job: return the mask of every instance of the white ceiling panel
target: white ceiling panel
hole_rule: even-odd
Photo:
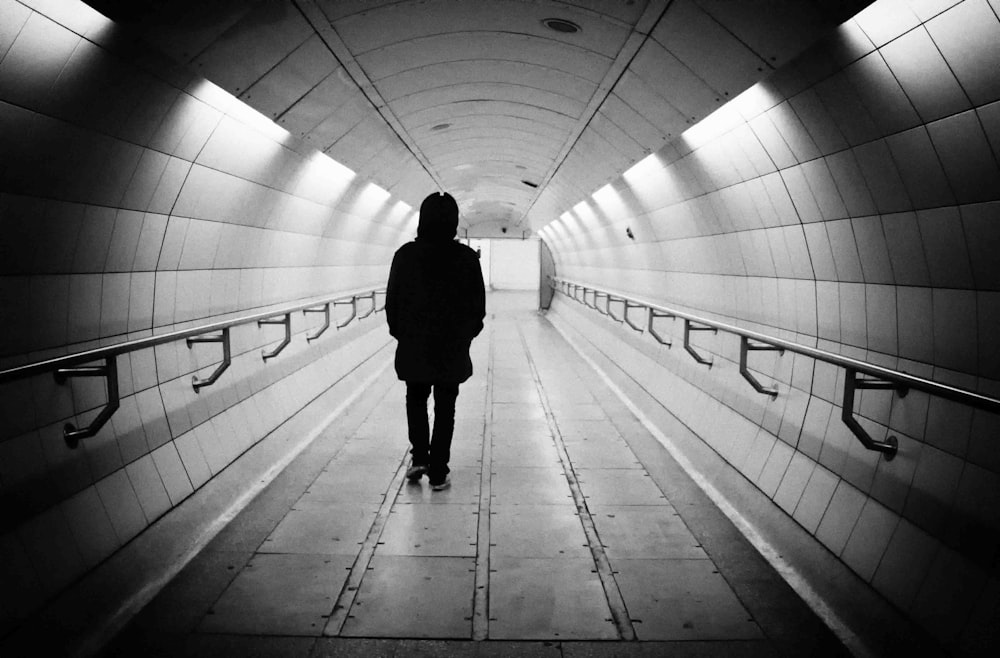
[[[238,95],[253,84],[312,36],[314,32],[302,15],[289,3],[262,2],[258,4],[192,60],[192,65],[197,72],[233,94]]]
[[[572,121],[579,119],[586,105],[578,100],[546,91],[542,89],[520,85],[493,83],[466,83],[428,89],[392,101],[390,105],[394,113],[403,121],[410,115],[427,109],[444,105],[450,106],[471,98],[481,101],[501,101],[538,108],[563,116]]]
[[[243,100],[313,146],[414,205],[437,187],[453,192],[472,222],[544,225],[649,152],[673,153],[671,141],[696,122],[764,76],[770,68],[793,57],[866,4],[865,0],[432,0],[153,0],[91,0],[96,6],[140,7],[129,19],[149,42]],[[560,19],[578,25],[579,31],[559,32],[545,25],[543,19]],[[758,165],[754,153],[742,168]]]
[[[318,35],[313,34],[308,40],[254,83],[239,98],[254,107],[264,115],[274,119],[280,116],[338,68],[338,63]]]
[[[516,118],[531,121],[544,130],[568,131],[575,123],[568,115],[551,111],[540,107],[504,101],[489,101],[478,99],[466,99],[451,105],[440,105],[412,113],[400,122],[409,130],[415,131],[423,127],[430,127],[444,123],[451,123],[455,120],[462,120],[466,117],[487,118],[491,117]]]
[[[559,8],[557,17],[577,24],[582,29],[575,33],[560,33],[547,28],[542,21],[553,17],[553,4],[506,0],[474,3],[463,0],[421,0],[385,5],[331,22],[350,50],[357,56],[369,51],[411,40],[448,34],[461,34],[474,39],[477,33],[496,33],[501,25],[503,32],[528,35],[581,47],[612,59],[628,35],[628,27],[616,21],[603,20],[599,15],[566,5]]]
[[[767,63],[741,42],[729,31],[698,7],[693,0],[675,0],[666,15],[653,32],[654,38],[725,99],[734,97],[759,79],[768,67]]]
[[[608,58],[583,48],[563,44],[547,39],[524,35],[497,32],[476,34],[449,34],[406,41],[365,53],[356,59],[373,81],[411,69],[451,61],[486,60],[505,60],[541,65],[595,82],[600,81],[612,61]]]
[[[545,66],[505,60],[476,60],[472,61],[451,61],[408,70],[379,80],[377,86],[383,98],[389,101],[431,88],[437,88],[465,82],[505,84],[513,84],[543,89],[562,96],[573,98],[585,103],[594,93],[596,86],[593,82],[577,76]]]

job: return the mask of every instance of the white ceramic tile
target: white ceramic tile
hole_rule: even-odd
[[[171,216],[168,221],[162,245],[157,262],[157,270],[161,271],[178,269],[187,231],[192,220],[183,217]]]
[[[912,485],[904,509],[904,516],[932,534],[936,534],[943,530],[950,514],[957,492],[963,464],[959,458],[932,447],[926,444],[922,449],[914,474]]]
[[[114,428],[115,434],[124,463],[129,463],[148,453],[149,449],[146,440],[145,433],[143,429],[135,396],[130,395],[121,399],[119,408],[112,417],[111,422]]]
[[[154,450],[171,439],[166,420],[166,416],[158,388],[155,387],[138,392],[135,397],[146,436],[148,446],[150,450]]]
[[[147,208],[148,211],[165,215],[171,214],[187,176],[193,165],[188,161],[175,157],[171,157],[167,165]]]
[[[29,306],[21,311],[24,312],[26,333],[25,337],[27,350],[39,350],[61,345],[66,342],[68,322],[67,314],[70,277],[65,275],[37,275],[29,278]]]
[[[970,108],[969,102],[941,54],[925,29],[917,28],[882,48],[881,53],[924,121],[931,121]]]
[[[822,154],[827,154],[844,149],[849,145],[814,89],[808,89],[791,98],[789,102]]]
[[[883,506],[869,498],[865,504],[841,555],[842,559],[864,580],[870,581],[900,518]]]
[[[872,198],[862,172],[853,151],[846,150],[824,158],[850,216],[858,216],[871,215],[876,212],[875,202]]]
[[[117,210],[115,224],[104,269],[105,272],[128,272],[132,270],[143,224],[143,213],[129,210]]]
[[[212,267],[223,224],[213,221],[192,220],[187,231],[179,265],[179,269],[207,269]]]
[[[897,354],[898,342],[896,304],[896,290],[894,286],[880,285],[865,285],[865,297],[867,345],[869,349],[888,354]]]
[[[855,16],[854,20],[872,41],[876,47],[880,47],[896,38],[920,24],[919,20],[905,0],[880,0],[869,5]]]
[[[817,222],[822,220],[823,216],[819,206],[806,178],[802,166],[793,166],[779,172],[793,202],[798,217],[802,223]]]
[[[969,624],[969,616],[984,586],[983,570],[967,557],[947,546],[942,546],[934,556],[921,586],[907,612],[918,624],[932,635],[939,637],[955,637]]]
[[[6,101],[26,107],[39,109],[46,108],[49,92],[80,41],[80,37],[39,14],[33,12],[23,26],[0,64],[0,88],[4,89]]]
[[[28,8],[21,4],[11,0],[0,3],[0,61],[4,57],[32,13]]]
[[[757,139],[764,148],[771,160],[779,170],[796,164],[795,156],[772,121],[766,114],[762,114],[749,122],[749,125]]]
[[[128,332],[128,316],[130,281],[130,275],[126,273],[112,273],[103,275],[102,284],[101,307],[101,337],[117,336]]]
[[[192,485],[176,448],[173,442],[169,442],[152,453],[152,458],[169,497],[172,506],[176,506],[193,491]]]
[[[879,213],[894,213],[910,210],[913,206],[885,140],[878,140],[856,147],[853,151],[869,191]]]
[[[966,0],[928,22],[926,27],[932,38],[973,103],[977,105],[1000,99],[1000,81],[995,73],[1000,67],[1000,22],[985,0]]]
[[[976,297],[973,291],[942,289],[933,289],[933,302],[934,362],[936,366],[972,373],[977,371],[977,332]]]
[[[927,363],[934,363],[934,339],[933,324],[928,323],[928,318],[933,318],[932,296],[930,288],[900,287],[897,290],[897,313],[900,356],[910,359]]]
[[[144,213],[140,235],[134,261],[132,267],[133,271],[154,271],[156,267],[167,225],[167,216],[153,213]]]
[[[885,141],[889,146],[895,164],[915,208],[931,208],[954,203],[954,197],[937,155],[925,128],[922,126],[889,136]]]
[[[921,21],[927,21],[937,15],[962,1],[963,0],[907,0],[910,7]]]
[[[839,298],[840,340],[844,343],[862,348],[867,347],[866,318],[867,314],[864,284],[854,283],[840,283],[838,292]]]
[[[839,480],[837,476],[821,466],[817,466],[813,471],[798,503],[794,511],[793,517],[810,533],[815,533],[837,487]]]
[[[155,272],[133,272],[130,276],[130,285],[128,331],[132,332],[152,329],[153,323],[153,315]]]
[[[37,479],[41,479],[46,469],[46,462],[38,431],[32,431],[0,442],[0,480],[6,488],[16,485],[23,485]]]
[[[964,232],[964,243],[969,253],[969,263],[976,289],[1000,290],[1000,261],[995,256],[997,247],[1000,243],[1000,203],[988,203],[961,207],[961,226]]]
[[[795,452],[790,461],[773,498],[774,502],[791,515],[802,495],[810,476],[816,465],[810,458],[800,452]]]
[[[796,448],[800,452],[814,460],[818,460],[825,432],[833,408],[831,404],[820,397],[812,396],[809,400]]]
[[[969,111],[930,123],[927,128],[957,200],[962,203],[996,200],[1000,189],[1000,170],[975,112]]]
[[[119,469],[96,483],[96,487],[120,543],[125,543],[145,528],[147,522],[135,493],[124,469]]]
[[[865,107],[869,110],[872,120],[877,125],[880,136],[889,135],[920,124],[920,119],[913,106],[880,53],[874,52],[851,64],[845,71],[846,75]]]
[[[153,315],[153,327],[159,327],[167,326],[175,323],[176,290],[177,282],[177,272],[173,271],[156,272],[155,279]]]
[[[82,274],[69,277],[68,343],[97,339],[100,334],[101,294],[103,279],[101,274]]]
[[[851,220],[846,219],[834,221],[825,222],[826,229],[838,279],[843,282],[848,281],[859,282],[863,280],[862,270],[855,237],[853,232]]]
[[[845,72],[841,71],[820,82],[815,88],[823,103],[850,145],[862,144],[878,137],[880,131],[870,113],[861,100],[856,90]]]
[[[199,444],[194,431],[189,431],[175,439],[175,444],[189,479],[195,490],[211,478],[211,471]]]
[[[19,527],[16,531],[26,550],[38,577],[44,594],[50,596],[67,585],[83,572],[85,565],[61,506],[55,506],[38,515]]]
[[[147,455],[126,466],[126,471],[140,505],[147,519],[151,522],[167,511],[171,504],[165,488],[151,456]]]
[[[874,576],[872,584],[890,600],[902,609],[908,609],[922,583],[939,544],[924,531],[903,518],[898,525],[886,549],[885,554]]]
[[[864,505],[865,497],[856,489],[841,479],[837,484],[829,504],[815,533],[816,537],[830,550],[838,556],[845,546]]]
[[[915,213],[896,213],[882,216],[881,221],[889,254],[895,284],[902,286],[930,286],[930,277],[919,224]]]
[[[831,248],[825,225],[821,222],[803,225],[802,229],[808,249],[809,260],[816,280],[832,281],[837,279],[836,271]]]
[[[90,486],[65,501],[62,505],[64,515],[68,522],[86,568],[92,567],[115,551],[120,545],[107,514],[95,487]]]

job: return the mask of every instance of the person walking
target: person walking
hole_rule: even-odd
[[[459,218],[458,204],[450,194],[435,193],[426,197],[420,207],[416,239],[400,247],[393,257],[387,287],[385,309],[390,334],[396,339],[395,368],[398,378],[406,383],[406,413],[412,460],[405,476],[414,483],[427,473],[432,490],[441,490],[450,486],[449,463],[454,424],[455,407],[460,385],[472,375],[473,370],[469,352],[471,341],[482,331],[485,314],[485,291],[478,256],[472,249],[455,240]],[[429,429],[427,403],[432,390],[434,397],[434,432]]]

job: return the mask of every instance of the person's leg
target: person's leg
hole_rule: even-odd
[[[431,384],[407,382],[406,397],[406,408],[409,440],[411,444],[412,465],[426,466],[429,461],[429,427],[427,411],[427,403],[431,390]]]
[[[458,383],[439,383],[434,385],[435,418],[430,448],[430,455],[428,475],[432,484],[442,481],[449,472],[448,463],[450,459],[450,449],[454,428],[455,406],[459,387]]]

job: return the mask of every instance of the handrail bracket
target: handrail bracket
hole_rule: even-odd
[[[206,378],[200,378],[196,375],[192,376],[192,387],[197,394],[201,388],[209,386],[215,383],[221,375],[231,364],[231,353],[230,332],[228,327],[222,329],[220,334],[216,335],[190,337],[186,339],[187,346],[190,350],[193,344],[204,343],[223,343],[223,359],[219,366]]]
[[[335,300],[333,303],[335,306],[339,304],[351,304],[351,314],[345,321],[336,325],[337,330],[344,328],[354,320],[357,316],[357,296],[355,295],[349,300]]]
[[[112,355],[106,357],[104,366],[83,366],[57,369],[54,373],[56,381],[61,384],[71,377],[104,377],[106,381],[107,403],[87,427],[78,429],[73,423],[66,423],[63,428],[64,440],[69,448],[74,449],[78,447],[80,439],[95,436],[119,407],[120,401],[117,371],[116,357]]]
[[[884,453],[885,461],[891,461],[895,456],[898,450],[898,442],[895,436],[888,436],[885,441],[878,441],[872,438],[860,424],[854,416],[854,401],[856,389],[895,389],[902,398],[908,391],[908,387],[891,382],[860,377],[854,368],[845,368],[845,378],[842,413],[842,420],[867,449]]]
[[[269,359],[276,356],[287,347],[291,340],[291,313],[284,313],[281,320],[271,319],[266,319],[258,320],[258,327],[266,325],[285,325],[284,337],[280,343],[271,351],[262,350],[262,357],[265,362]]]
[[[623,299],[624,305],[623,319],[626,324],[634,330],[642,334],[646,328],[641,325],[635,324],[629,317],[629,310],[635,308],[647,308],[641,304],[635,304],[626,299]]]
[[[623,323],[623,318],[616,315],[612,309],[611,302],[620,302],[624,304],[626,303],[624,299],[619,299],[609,294],[605,308],[607,312],[606,314],[613,320],[619,323]]]
[[[764,387],[749,371],[747,363],[748,353],[751,351],[778,351],[782,356],[784,353],[784,348],[766,344],[760,344],[750,343],[748,336],[741,336],[740,357],[740,373],[751,385],[757,392],[771,396],[775,400],[778,395],[778,390],[776,386]]]
[[[370,295],[365,295],[358,298],[361,299],[371,299],[371,307],[357,318],[359,321],[368,317],[376,312],[376,307],[377,303],[375,299],[375,295],[373,291]]]
[[[330,303],[328,302],[319,307],[302,309],[303,315],[310,313],[324,313],[324,324],[314,332],[306,335],[307,343],[319,338],[331,325],[330,308]]]
[[[684,318],[684,348],[699,364],[706,365],[711,369],[713,362],[713,358],[706,358],[700,355],[690,344],[690,333],[693,331],[711,331],[714,335],[718,331],[716,327],[706,326],[692,326],[692,321]]]
[[[651,307],[647,307],[648,311],[647,318],[647,329],[652,337],[661,344],[665,345],[669,348],[672,347],[672,341],[665,338],[658,333],[654,327],[654,320],[657,318],[674,318],[677,316],[659,311]]]

